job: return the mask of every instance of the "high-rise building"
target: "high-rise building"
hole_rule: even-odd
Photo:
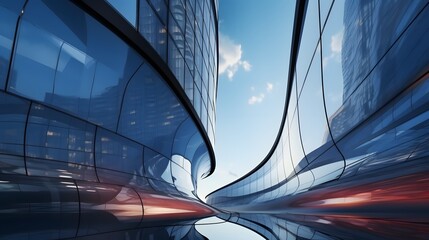
[[[211,174],[215,170],[214,139],[218,59],[217,4],[214,0],[126,0],[93,1],[21,0],[14,1],[0,0],[0,188],[1,196],[0,217],[2,237],[21,239],[30,236],[42,239],[69,238],[138,227],[170,216],[190,217],[211,215],[215,210],[201,203],[196,194],[198,180]]]
[[[289,71],[288,90],[282,124],[274,146],[260,165],[240,179],[210,194],[207,199],[208,203],[219,208],[241,213],[248,212],[318,214],[362,213],[364,217],[386,217],[409,221],[421,221],[425,216],[412,216],[406,212],[426,212],[427,219],[428,182],[429,130],[429,54],[429,5],[428,1],[379,1],[363,0],[351,1],[343,0],[335,1],[297,1]],[[249,223],[259,222],[248,215]],[[264,229],[273,229],[272,225],[267,224]],[[278,236],[273,239],[285,239]]]

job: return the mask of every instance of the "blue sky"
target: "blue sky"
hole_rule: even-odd
[[[199,182],[198,189],[199,196],[203,198],[209,193],[231,182],[244,175],[258,165],[270,150],[277,134],[283,112],[284,102],[289,61],[290,41],[293,21],[294,1],[288,0],[272,0],[268,1],[254,0],[219,0],[219,7],[219,82],[217,104],[216,143],[215,148],[217,160],[217,165],[214,174],[208,178]]]

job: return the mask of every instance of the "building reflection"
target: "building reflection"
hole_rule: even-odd
[[[321,238],[334,239],[428,239],[428,184],[429,108],[429,58],[428,35],[429,1],[402,1],[392,2],[365,0],[309,1],[296,1],[296,11],[288,88],[282,125],[274,145],[268,154],[257,167],[240,179],[208,195],[207,202],[217,208],[232,212],[238,212],[240,217],[246,219],[248,225],[272,239],[317,239]],[[279,217],[295,223],[278,223]],[[282,231],[274,228],[286,229],[282,236],[276,235]],[[254,217],[253,213],[271,214]]]

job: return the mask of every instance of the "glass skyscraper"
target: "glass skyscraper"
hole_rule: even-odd
[[[1,236],[15,239],[30,238],[47,239],[68,238],[137,227],[170,217],[188,218],[213,214],[213,209],[201,203],[196,195],[197,181],[211,174],[215,170],[214,145],[215,107],[217,83],[218,53],[217,26],[217,9],[215,1],[176,0],[78,1],[36,0],[0,1],[0,150]]]
[[[198,229],[202,226],[224,226],[228,222],[250,229],[267,239],[429,239],[429,204],[429,0],[380,1],[372,0],[294,0],[295,8],[285,104],[281,125],[271,150],[256,168],[238,180],[208,195],[206,204],[197,197],[198,181],[213,173],[216,163],[214,154],[218,63],[218,2],[213,0],[0,0],[0,239],[207,239]],[[235,230],[228,233],[235,238]]]
[[[428,181],[429,87],[429,24],[429,1],[369,1],[365,0],[351,1],[297,1],[289,73],[288,90],[282,124],[274,146],[260,165],[240,179],[210,194],[206,201],[215,207],[241,213],[251,212],[317,214],[362,213],[364,217],[388,217],[403,221],[423,221],[427,219]],[[426,212],[426,216],[412,216],[406,212]],[[259,222],[255,218],[248,215],[249,222]],[[274,227],[259,220],[268,228]]]

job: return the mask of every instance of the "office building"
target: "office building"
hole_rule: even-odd
[[[211,174],[215,170],[214,142],[215,108],[218,64],[217,13],[215,1],[175,0],[88,1],[18,0],[19,1],[0,1],[0,166],[2,236],[19,239],[26,238],[55,239],[82,236],[150,225],[161,219],[182,218],[211,215],[215,211],[200,202],[196,194],[198,180]]]
[[[290,213],[303,214],[362,213],[366,216],[388,217],[408,221],[422,221],[427,217],[423,214],[407,214],[407,212],[427,212],[428,186],[427,175],[429,170],[428,155],[429,65],[429,30],[428,26],[429,8],[427,1],[314,1],[297,1],[289,73],[288,90],[282,124],[274,146],[261,164],[240,179],[210,194],[207,199],[208,203],[219,208],[241,213],[246,212]]]

